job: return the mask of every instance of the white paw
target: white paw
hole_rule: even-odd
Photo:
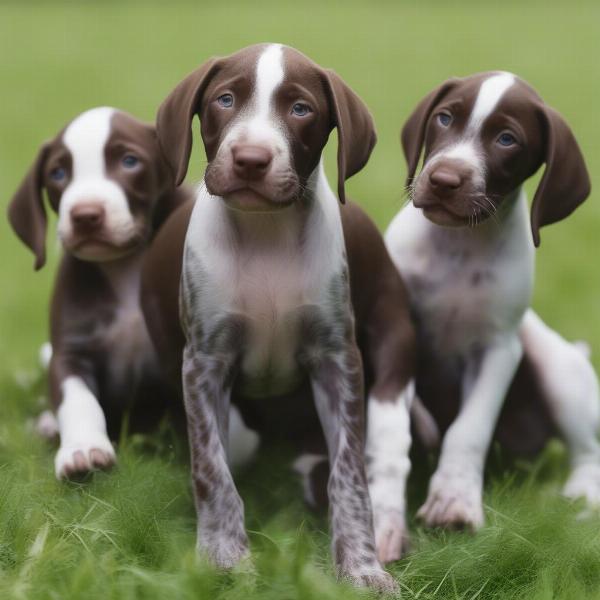
[[[373,510],[375,541],[378,560],[383,564],[386,564],[400,559],[409,550],[409,538],[406,526],[404,515],[402,511],[386,508],[379,508],[374,504]]]
[[[341,568],[338,573],[338,577],[349,581],[356,587],[373,589],[379,592],[388,594],[398,592],[399,586],[392,576],[379,566],[376,566],[366,566],[350,568],[345,569]]]
[[[434,474],[430,483],[428,496],[424,505],[419,509],[417,516],[429,527],[441,527],[453,529],[467,529],[474,531],[483,526],[484,522],[482,499],[482,481],[478,474],[472,473],[446,473],[439,471]]]
[[[588,463],[576,467],[572,472],[563,489],[563,495],[573,500],[581,498],[584,499],[588,507],[592,509],[600,509],[600,464]]]
[[[85,440],[73,442],[62,443],[55,457],[55,471],[57,479],[64,479],[81,476],[98,469],[108,469],[116,463],[116,457],[114,449],[108,437],[103,434],[87,435]]]

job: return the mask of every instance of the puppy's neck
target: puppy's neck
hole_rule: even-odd
[[[113,292],[121,304],[125,305],[130,304],[138,305],[139,288],[140,290],[141,267],[144,254],[143,248],[116,260],[95,263],[106,279]]]

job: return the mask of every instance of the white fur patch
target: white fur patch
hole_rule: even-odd
[[[107,455],[114,462],[115,454],[111,443],[107,436],[105,416],[97,400],[82,379],[76,376],[69,376],[62,383],[62,401],[57,413],[60,436],[60,447],[55,459],[55,469],[57,478],[65,477],[73,463],[75,454],[81,452],[91,468],[90,451],[99,450]]]
[[[515,82],[515,76],[509,73],[502,73],[491,76],[482,83],[468,123],[467,129],[471,132],[475,133],[479,131],[483,123],[487,119],[498,104],[500,100],[505,93]]]
[[[400,558],[407,539],[405,520],[405,494],[406,482],[410,469],[409,451],[411,443],[409,410],[414,397],[414,382],[411,382],[395,401],[381,401],[370,396],[368,403],[368,418],[366,451],[370,498],[372,502],[375,538],[378,557],[380,561],[386,563]]]
[[[112,117],[116,110],[108,107],[102,107],[89,110],[78,117],[68,126],[63,135],[63,142],[72,155],[72,178],[62,195],[59,209],[58,234],[63,242],[67,242],[73,235],[73,230],[70,213],[77,204],[93,202],[102,205],[105,213],[105,228],[108,234],[116,244],[128,242],[136,227],[124,192],[118,184],[107,177],[104,150],[110,135]]]

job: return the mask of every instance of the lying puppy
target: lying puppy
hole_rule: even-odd
[[[369,110],[335,73],[324,70],[293,49],[274,44],[252,46],[230,56],[209,61],[181,82],[161,106],[157,120],[158,137],[179,183],[184,179],[190,155],[192,118],[198,113],[208,164],[191,216],[182,214],[165,225],[148,254],[143,275],[145,316],[162,358],[171,356],[171,372],[177,374],[183,350],[183,386],[191,450],[194,489],[198,518],[198,548],[220,566],[231,567],[248,554],[243,506],[226,463],[227,412],[230,402],[262,404],[275,396],[296,411],[289,397],[307,382],[307,395],[312,395],[325,434],[331,468],[328,488],[335,560],[339,575],[360,584],[391,590],[395,582],[380,566],[374,546],[371,506],[364,467],[363,366],[355,337],[352,301],[366,349],[363,356],[374,377],[369,392],[370,427],[392,426],[387,416],[393,411],[396,437],[393,447],[406,462],[382,454],[375,435],[370,449],[376,521],[382,526],[382,544],[401,544],[404,532],[404,479],[408,471],[409,420],[407,411],[412,387],[413,332],[406,308],[404,289],[375,227],[356,206],[339,207],[322,169],[321,154],[332,128],[338,127],[338,195],[345,202],[344,180],[365,166],[376,138]],[[183,333],[178,325],[178,301]]]
[[[460,397],[458,414],[446,431],[437,470],[430,481],[428,496],[418,515],[430,526],[467,526],[475,529],[483,524],[482,489],[484,460],[505,398],[520,364],[519,374],[507,399],[513,414],[507,416],[507,424],[519,425],[522,439],[531,436],[540,441],[536,428],[556,426],[570,447],[574,470],[565,489],[570,496],[583,495],[596,504],[600,499],[600,449],[596,437],[599,420],[598,384],[592,367],[580,351],[549,330],[529,308],[534,276],[534,246],[540,245],[539,228],[565,218],[590,194],[590,184],[583,157],[571,131],[559,114],[545,104],[528,84],[509,73],[491,72],[445,82],[420,103],[403,128],[402,142],[408,165],[408,180],[412,202],[395,217],[385,236],[391,256],[407,284],[421,344],[417,387],[419,396],[438,417],[455,394]],[[523,184],[543,163],[547,164],[532,204],[530,226]],[[419,175],[415,176],[423,145],[424,163]],[[526,449],[529,439],[515,440]]]
[[[68,124],[54,139],[42,145],[34,162],[9,206],[9,219],[16,233],[35,255],[35,269],[44,266],[47,220],[43,196],[45,188],[52,209],[58,214],[58,234],[65,252],[61,262],[53,293],[50,320],[52,355],[49,367],[50,399],[58,421],[60,447],[55,459],[56,477],[63,478],[83,474],[93,469],[110,467],[117,459],[107,431],[107,417],[110,431],[119,426],[125,409],[137,409],[142,420],[163,410],[164,387],[156,375],[158,367],[139,304],[140,267],[143,254],[152,235],[171,211],[190,197],[185,188],[174,189],[170,173],[161,156],[154,127],[112,108],[103,107],[87,111]]]

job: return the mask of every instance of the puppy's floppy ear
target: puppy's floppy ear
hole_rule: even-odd
[[[446,94],[460,82],[460,78],[451,78],[440,85],[421,100],[402,128],[401,135],[401,141],[407,164],[407,173],[406,186],[410,185],[414,178],[424,144],[426,127],[430,117],[433,111]]]
[[[50,147],[50,143],[45,143],[41,147],[35,160],[13,197],[8,208],[8,219],[13,229],[22,241],[31,249],[35,256],[34,270],[39,270],[45,263],[46,259],[45,244],[47,224],[47,219],[43,195],[43,172]]]
[[[531,212],[531,225],[534,242],[537,247],[540,243],[539,229],[543,226],[556,222],[568,216],[589,196],[591,188],[589,176],[582,153],[572,132],[564,120],[556,111],[544,105],[540,105],[539,113],[545,132],[545,170],[534,197]]]
[[[194,116],[200,112],[200,105],[203,93],[210,80],[218,70],[220,63],[219,59],[210,59],[180,82],[164,101],[159,108],[157,116],[157,133],[161,150],[170,167],[174,177],[175,185],[179,185],[184,180],[187,170],[192,147],[192,121]]]
[[[377,139],[373,119],[368,109],[361,99],[350,89],[333,70],[323,70],[325,86],[328,94],[333,117],[333,126],[337,127],[338,133],[338,150],[337,154],[338,172],[338,195],[341,203],[345,204],[345,181],[364,167],[368,160]]]

